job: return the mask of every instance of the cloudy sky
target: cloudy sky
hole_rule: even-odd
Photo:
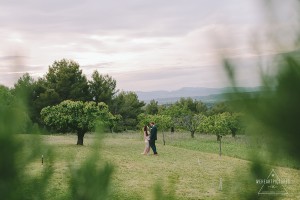
[[[239,83],[244,86],[257,86],[259,82],[255,58],[264,55],[274,54],[274,50],[267,45],[262,45],[259,51],[253,47],[253,40],[260,38],[260,34],[265,27],[262,11],[262,6],[258,4],[259,0],[185,0],[113,0],[109,1],[99,0],[54,0],[50,1],[30,0],[0,0],[0,84],[12,86],[16,79],[26,72],[35,78],[43,76],[54,61],[64,58],[72,59],[79,63],[84,74],[90,77],[91,73],[96,70],[103,74],[108,74],[117,80],[117,87],[122,90],[140,90],[144,91],[159,90],[173,90],[185,87],[222,87],[227,86],[228,82],[219,57],[224,54],[238,62]]]

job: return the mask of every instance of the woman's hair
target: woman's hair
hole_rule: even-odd
[[[148,128],[145,124],[144,129],[145,133],[146,131],[146,136],[148,136]]]

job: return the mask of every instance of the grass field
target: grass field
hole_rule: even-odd
[[[298,169],[300,169],[300,165],[288,156],[286,155],[280,154],[280,150],[276,153],[279,155],[274,158],[268,150],[263,138],[256,139],[255,141],[250,141],[250,138],[244,135],[239,135],[234,138],[229,135],[222,137],[221,147],[223,155],[250,161],[253,160],[253,155],[258,156],[262,159],[265,164],[287,167]],[[169,133],[165,133],[166,139],[169,145],[203,152],[219,154],[220,150],[220,144],[216,140],[216,136],[214,135],[196,134],[195,138],[191,138],[188,133],[178,133],[173,136]]]
[[[243,139],[234,140],[223,138],[223,155],[219,157],[219,145],[216,141],[215,136],[198,136],[192,141],[186,136],[182,134],[175,134],[171,139],[170,135],[166,136],[167,144],[163,146],[160,136],[157,146],[159,156],[145,156],[140,154],[145,146],[140,133],[127,133],[125,134],[107,134],[101,141],[101,147],[99,151],[102,159],[106,162],[111,163],[114,167],[110,189],[112,199],[155,199],[154,192],[155,188],[159,188],[166,194],[171,194],[175,195],[177,199],[239,199],[239,195],[252,189],[257,192],[260,186],[257,185],[254,177],[249,177],[247,189],[242,183],[242,180],[247,179],[250,168],[251,161],[246,161],[251,158],[247,156],[249,147]],[[94,151],[93,144],[97,139],[92,133],[85,136],[84,146],[79,146],[75,145],[77,137],[74,135],[46,135],[42,136],[42,140],[52,148],[55,154],[54,169],[54,173],[50,183],[49,191],[56,191],[47,198],[51,199],[68,199],[70,196],[70,190],[67,184],[70,178],[70,166],[78,166]],[[300,192],[298,189],[300,185],[300,170],[284,167],[269,166],[270,169],[274,168],[279,176],[288,179],[290,184],[285,187],[289,194],[280,198],[282,199],[300,199]],[[43,167],[38,159],[27,172],[35,174],[39,171]],[[222,178],[222,190],[220,190],[220,178]],[[45,156],[45,165],[47,165],[47,159]],[[258,179],[267,177],[255,177]],[[30,137],[25,135],[23,138]]]

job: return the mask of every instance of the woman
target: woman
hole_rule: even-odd
[[[140,154],[147,155],[148,155],[149,151],[150,151],[150,147],[149,143],[150,137],[148,133],[148,126],[144,126],[144,127],[143,131],[144,129],[144,134],[145,148],[143,153]]]

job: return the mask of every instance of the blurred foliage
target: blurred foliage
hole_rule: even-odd
[[[176,183],[178,182],[179,176],[178,176],[175,174],[168,176],[168,185],[164,186],[163,184],[159,183],[159,182],[155,184],[153,189],[154,193],[154,200],[162,200],[160,199],[167,200],[174,200],[178,199],[175,194],[176,188]],[[164,187],[165,191],[163,189]]]
[[[81,165],[80,169],[72,169],[71,172],[72,175],[70,180],[71,194],[71,199],[78,200],[88,200],[86,199],[95,200],[109,199],[109,187],[112,173],[113,169],[111,165],[106,164],[103,169],[98,169],[96,164],[99,159],[92,157],[87,159],[85,163]]]
[[[269,158],[260,158],[259,153],[253,153],[252,158],[252,167],[248,177],[240,177],[242,180],[243,187],[247,187],[250,179],[254,185],[256,179],[263,178],[267,178],[271,170],[271,168],[265,164],[270,163],[276,166],[279,161],[287,157],[296,161],[299,168],[300,158],[299,150],[300,130],[299,124],[300,108],[300,60],[298,55],[287,53],[278,55],[274,59],[273,67],[278,72],[274,77],[267,74],[262,74],[262,79],[263,85],[261,91],[254,94],[249,94],[238,89],[235,92],[231,97],[238,112],[245,113],[245,121],[247,125],[246,134],[252,137],[252,142],[262,141],[270,153]],[[240,193],[238,198],[249,199],[276,199],[281,197],[278,195],[267,195],[263,196],[254,194],[258,192],[259,188],[255,187],[250,187],[245,193]],[[230,78],[236,78],[234,72],[234,64],[226,61],[227,69],[231,69]]]
[[[26,106],[23,100],[24,94],[21,89],[15,92],[15,96],[11,95],[9,90],[1,85],[0,90],[0,144],[1,148],[0,155],[0,189],[1,199],[44,199],[48,188],[49,180],[53,172],[51,151],[46,147],[42,147],[39,138],[33,135],[30,141],[25,141],[18,137],[17,133],[24,133],[24,128],[29,124],[28,119]],[[47,164],[41,168],[41,173],[33,174],[29,174],[27,171],[30,167],[32,163],[38,162],[41,167],[41,157],[43,153],[47,158]]]
[[[300,98],[300,60],[288,54],[282,54],[277,58],[278,60],[275,67],[279,68],[277,76],[272,77],[268,76],[261,91],[254,95],[250,95],[241,91],[237,90],[233,97],[237,110],[245,113],[247,121],[247,133],[248,133],[255,137],[263,137],[266,141],[270,150],[275,153],[282,151],[290,155],[295,159],[300,161],[298,139],[300,139],[300,130],[299,126],[300,106],[299,102]]]
[[[96,129],[95,133],[97,137],[93,145],[93,150],[87,157],[80,166],[70,164],[69,168],[70,168],[71,177],[69,183],[71,195],[69,199],[80,200],[94,200],[111,199],[111,180],[114,168],[112,164],[109,164],[102,159],[100,155],[101,147],[102,135],[104,127],[103,128],[103,123],[96,123]]]

